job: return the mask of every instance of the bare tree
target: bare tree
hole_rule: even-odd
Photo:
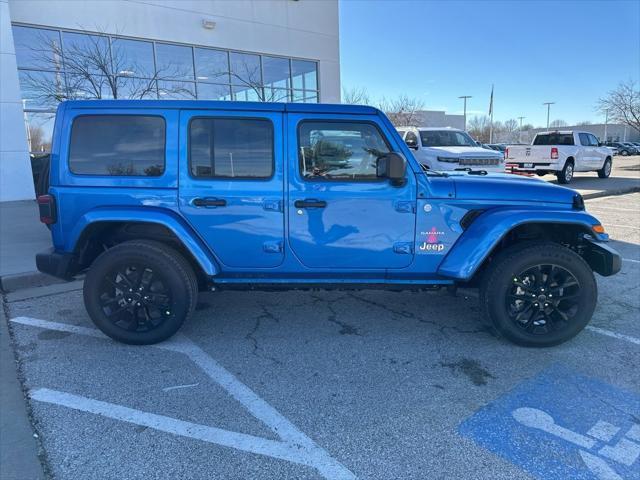
[[[404,94],[390,100],[383,97],[380,102],[379,107],[388,117],[395,126],[410,126],[415,125],[418,119],[418,112],[424,108],[424,102],[421,100],[416,98],[412,98]]]
[[[550,122],[549,126],[554,128],[567,126],[568,124],[567,122],[561,119],[557,119]]]
[[[584,120],[586,121],[581,121],[575,124],[578,126],[586,126],[591,125],[594,123],[588,120]]]
[[[120,98],[139,99],[155,97],[158,90],[165,93],[188,98],[194,98],[194,92],[173,80],[185,77],[178,67],[170,65],[150,71],[145,71],[144,67],[129,59],[126,53],[124,40],[118,37],[109,37],[103,33],[80,36],[78,41],[68,42],[63,50],[59,42],[41,35],[38,43],[31,49],[40,69],[57,72],[53,74],[25,71],[24,78],[27,87],[43,105],[55,105],[62,100]],[[62,74],[63,68],[66,79],[66,87]],[[158,80],[167,80],[163,85]]]
[[[621,82],[615,90],[609,92],[607,96],[599,99],[597,106],[597,110],[604,114],[608,114],[609,120],[615,122],[627,125],[640,132],[640,88],[636,87],[636,81],[630,80],[626,82]]]
[[[370,105],[370,98],[367,90],[363,87],[356,87],[352,88],[342,87],[342,104],[366,105]]]
[[[467,123],[467,129],[468,133],[482,143],[488,143],[490,135],[490,118],[487,116],[473,116]]]

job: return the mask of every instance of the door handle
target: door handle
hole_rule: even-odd
[[[324,208],[327,206],[327,202],[325,201],[313,199],[307,199],[303,200],[298,200],[293,203],[296,208]]]
[[[194,198],[192,204],[196,207],[221,207],[226,206],[227,202],[223,199],[213,198]]]

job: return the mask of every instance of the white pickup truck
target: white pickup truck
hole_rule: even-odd
[[[535,173],[539,175],[550,173],[555,173],[559,183],[566,184],[570,183],[575,172],[596,171],[600,178],[608,178],[611,172],[612,164],[612,153],[611,149],[601,146],[597,138],[592,133],[576,131],[550,131],[538,133],[534,138],[531,146],[521,145],[512,145],[507,148],[505,154],[505,164],[507,172],[518,173]]]

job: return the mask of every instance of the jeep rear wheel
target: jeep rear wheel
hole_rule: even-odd
[[[481,289],[481,302],[483,313],[491,322],[500,335],[519,345],[535,347],[545,347],[563,343],[578,334],[589,322],[595,308],[597,295],[597,285],[591,269],[584,259],[568,248],[552,243],[541,243],[510,247],[497,255],[488,268]]]
[[[88,272],[84,284],[84,302],[91,319],[100,330],[115,340],[129,344],[153,344],[171,337],[192,313],[197,301],[197,280],[192,268],[178,252],[159,242],[141,240],[122,243],[102,253],[94,262]]]

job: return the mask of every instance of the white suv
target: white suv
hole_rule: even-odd
[[[502,152],[482,148],[463,130],[447,128],[397,127],[398,131],[408,147],[414,150],[414,156],[422,164],[433,170],[451,170],[469,168],[484,171],[505,173],[504,156]]]

